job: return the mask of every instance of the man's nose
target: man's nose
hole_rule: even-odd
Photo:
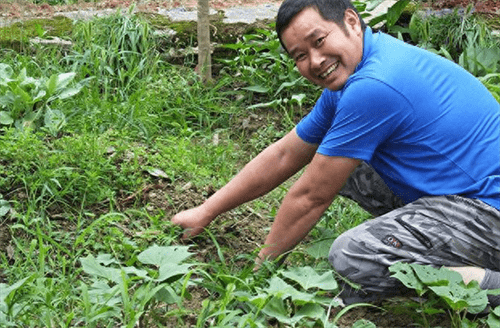
[[[311,64],[312,68],[320,68],[325,60],[324,57],[321,52],[317,49],[312,49],[310,54],[311,60]]]

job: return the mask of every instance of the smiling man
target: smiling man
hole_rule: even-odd
[[[279,9],[276,26],[283,47],[295,61],[300,73],[310,81],[325,89],[312,111],[286,136],[263,151],[226,185],[198,207],[177,214],[171,221],[186,229],[186,236],[195,236],[220,214],[270,191],[308,164],[306,169],[284,198],[258,259],[273,258],[291,249],[306,236],[338,194],[354,200],[376,217],[338,237],[330,250],[329,259],[336,271],[361,286],[361,290],[352,290],[347,285],[341,295],[345,303],[376,300],[405,292],[401,284],[389,274],[388,267],[398,261],[448,267],[461,273],[466,281],[477,280],[484,289],[500,288],[500,106],[484,86],[474,77],[454,63],[424,50],[408,45],[383,33],[372,33],[348,0],[286,0]]]

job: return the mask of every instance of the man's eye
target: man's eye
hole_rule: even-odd
[[[322,44],[325,38],[326,37],[321,37],[316,40],[316,45],[318,46]]]
[[[305,55],[304,54],[300,54],[296,56],[295,57],[295,61],[299,61],[305,58]]]

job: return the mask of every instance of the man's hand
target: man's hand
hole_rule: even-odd
[[[201,206],[179,213],[172,218],[172,222],[185,229],[184,238],[197,236],[215,217],[236,207],[248,201],[252,200],[265,194],[279,185],[310,162],[316,152],[317,146],[305,143],[296,135],[295,128],[284,137],[266,149],[244,167],[242,171],[227,184],[208,199]]]
[[[197,207],[181,212],[177,214],[172,218],[171,222],[182,227],[184,230],[183,238],[188,238],[193,237],[201,233],[204,229],[213,219],[210,215],[207,214],[202,205]]]

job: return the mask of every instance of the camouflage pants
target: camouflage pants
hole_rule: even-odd
[[[408,292],[401,283],[391,276],[387,268],[398,261],[436,266],[473,266],[485,268],[495,271],[500,271],[500,211],[478,200],[454,196],[424,197],[412,203],[405,205],[393,194],[374,170],[363,162],[350,177],[340,194],[356,201],[366,210],[377,217],[350,230],[338,237],[332,245],[329,255],[329,261],[337,272],[351,281],[362,286],[360,290],[355,290],[346,284],[341,296],[346,304],[361,302],[368,302],[391,296],[404,294]]]

